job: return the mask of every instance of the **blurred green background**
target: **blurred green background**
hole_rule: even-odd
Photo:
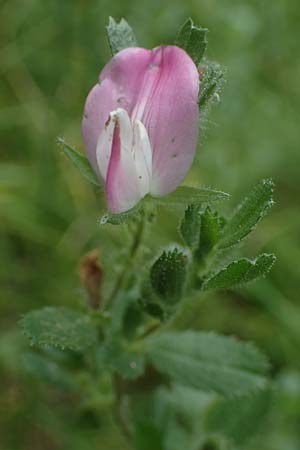
[[[247,243],[246,254],[254,256],[260,251],[271,251],[277,254],[278,262],[267,279],[239,292],[210,294],[190,320],[189,327],[217,330],[254,341],[270,357],[277,396],[259,445],[262,450],[300,450],[300,307],[299,292],[300,270],[300,218],[299,197],[300,161],[299,140],[300,60],[298,56],[300,8],[298,0],[230,0],[127,0],[0,0],[0,123],[1,145],[0,180],[0,275],[1,279],[0,304],[0,450],[68,449],[81,450],[89,449],[118,450],[127,448],[112,421],[104,416],[98,424],[76,411],[76,398],[41,384],[23,368],[22,354],[29,348],[16,323],[24,312],[46,305],[74,305],[81,301],[82,293],[77,273],[79,259],[87,251],[99,245],[104,265],[113,276],[118,268],[110,265],[122,246],[122,234],[111,227],[105,230],[96,225],[104,204],[61,153],[56,143],[56,136],[62,136],[82,150],[80,124],[84,101],[100,70],[110,56],[104,33],[109,16],[125,17],[134,29],[141,45],[150,48],[162,43],[172,43],[179,25],[190,15],[197,24],[210,28],[208,56],[225,66],[227,80],[219,103],[203,123],[199,148],[195,164],[189,176],[190,181],[219,188],[233,194],[229,206],[233,206],[253,184],[261,178],[272,177],[276,184],[276,205]],[[157,245],[161,245],[170,229],[177,240],[171,217],[166,216],[156,225]]]

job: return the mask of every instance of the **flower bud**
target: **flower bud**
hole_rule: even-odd
[[[94,309],[98,309],[100,305],[101,301],[101,287],[103,276],[103,271],[102,267],[100,263],[99,254],[99,250],[95,249],[86,254],[80,261],[79,274],[82,282],[87,292],[88,296],[88,302],[90,307]]]
[[[101,72],[98,84],[92,88],[86,101],[82,127],[87,156],[99,179],[105,182],[107,205],[111,212],[118,213],[126,211],[133,207],[148,193],[154,196],[166,195],[176,189],[186,175],[193,161],[198,137],[198,112],[199,76],[196,65],[185,51],[175,46],[162,46],[151,50],[140,48],[127,48],[116,54]]]

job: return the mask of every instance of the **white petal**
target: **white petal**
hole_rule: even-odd
[[[107,205],[112,212],[122,212],[131,208],[149,192],[152,173],[152,151],[147,131],[143,123],[137,119],[133,125],[126,110],[120,108],[110,113],[109,120],[98,138],[97,149],[97,161],[100,173],[106,182]]]
[[[149,192],[152,170],[152,152],[150,143],[147,131],[141,121],[137,120],[134,125],[133,136],[133,151],[135,163],[137,174],[139,180],[141,193],[143,197]]]
[[[97,162],[99,169],[100,173],[104,180],[106,180],[106,178],[109,162],[111,157],[112,145],[114,130],[115,126],[115,122],[112,117],[112,113],[111,113],[107,122],[104,128],[100,134],[97,143],[97,147],[96,152]]]
[[[131,151],[132,143],[132,128],[131,124],[130,119],[127,112],[121,108],[119,108],[116,110],[111,112],[108,120],[104,128],[100,134],[98,139],[96,153],[97,158],[97,162],[101,176],[102,176],[105,181],[106,179],[109,163],[111,156],[112,146],[114,131],[117,121],[120,128],[120,138],[123,146],[127,151]]]

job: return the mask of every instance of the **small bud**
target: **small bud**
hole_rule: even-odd
[[[187,264],[187,255],[186,255],[176,248],[172,250],[164,251],[160,257],[156,260],[151,269],[150,274],[150,279],[152,287],[157,296],[167,304],[172,305],[176,304],[180,300],[182,296],[186,278]]]
[[[96,248],[85,255],[81,260],[79,270],[79,274],[82,282],[88,294],[88,302],[90,307],[94,309],[98,309],[100,305],[101,301],[101,287],[103,276],[103,270],[100,261],[99,256],[99,252]]]

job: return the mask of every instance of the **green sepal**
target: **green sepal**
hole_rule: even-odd
[[[142,210],[142,202],[141,202],[133,208],[123,213],[113,213],[107,212],[101,216],[99,220],[99,224],[102,225],[109,224],[116,225],[120,225],[127,224],[135,220],[140,218]]]
[[[218,242],[220,238],[222,228],[224,224],[224,219],[220,217],[218,213],[213,211],[208,207],[207,207],[201,215],[201,219],[200,234],[199,244],[195,252],[195,255],[198,260],[203,260],[212,250]]]
[[[193,60],[197,67],[202,59],[204,55],[205,51],[207,47],[207,37],[208,29],[194,26],[193,22],[190,17],[182,26],[178,33],[177,37],[175,41],[175,45],[179,46],[185,50]]]
[[[197,247],[199,243],[200,232],[201,224],[201,206],[198,204],[190,204],[185,211],[184,216],[181,222],[180,227],[180,233],[183,239],[187,245],[191,248]]]
[[[62,138],[58,138],[58,142],[61,146],[64,153],[85,178],[92,184],[95,186],[100,187],[99,181],[88,160],[83,154],[77,151],[74,147],[69,144]]]
[[[113,18],[109,16],[109,23],[107,27],[106,26],[108,40],[112,55],[114,55],[120,51],[126,48],[131,47],[137,47],[138,45],[136,38],[132,29],[129,25],[126,20],[122,18],[119,23]]]
[[[201,65],[199,69],[200,73],[200,81],[199,104],[200,110],[203,111],[209,109],[213,102],[219,101],[219,94],[221,90],[225,80],[224,76],[224,72],[221,66],[217,63],[209,60],[205,60],[203,65]]]

